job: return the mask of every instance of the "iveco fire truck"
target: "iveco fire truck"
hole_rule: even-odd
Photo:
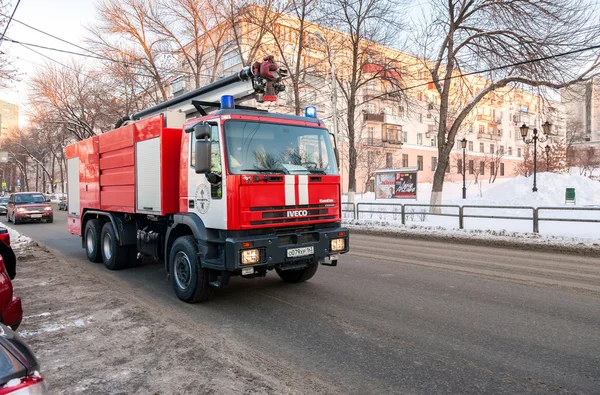
[[[231,276],[239,275],[245,278],[263,277],[273,268],[283,281],[294,283],[306,281],[314,275],[319,265],[336,266],[339,255],[348,252],[349,232],[341,224],[341,196],[335,139],[317,117],[315,107],[306,107],[305,116],[282,115],[239,105],[243,101],[254,98],[259,102],[276,100],[277,94],[284,90],[285,70],[280,70],[270,56],[240,72],[119,120],[114,130],[70,145],[66,149],[68,173],[68,228],[71,233],[80,236],[88,258],[91,262],[103,262],[108,269],[117,270],[130,266],[145,256],[163,260],[176,294],[183,301],[196,302],[208,299],[215,288],[226,286]]]

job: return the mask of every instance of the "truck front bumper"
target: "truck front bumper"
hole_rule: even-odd
[[[309,260],[316,260],[322,264],[333,266],[337,264],[337,255],[349,252],[349,234],[348,229],[340,227],[320,229],[302,232],[297,232],[269,235],[259,235],[244,237],[226,238],[225,243],[226,267],[228,271],[241,271],[242,268],[253,267],[257,270],[284,267],[292,267]],[[243,262],[243,257],[251,257],[255,260],[247,263]]]

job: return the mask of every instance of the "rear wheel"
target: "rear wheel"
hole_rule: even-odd
[[[291,283],[298,283],[306,281],[312,278],[316,272],[318,268],[318,263],[316,260],[312,260],[307,267],[297,270],[286,270],[276,269],[276,271],[279,276],[283,281]]]
[[[98,219],[91,219],[86,223],[84,236],[85,238],[85,244],[86,254],[89,261],[97,263],[102,261],[102,256],[100,250],[100,237],[102,229],[102,221]]]
[[[174,290],[178,298],[183,301],[190,303],[194,303],[204,301],[210,298],[213,293],[213,289],[209,284],[209,276],[208,269],[203,269],[199,263],[197,241],[193,236],[182,236],[175,241],[171,249],[169,256],[169,272]]]
[[[119,245],[112,223],[109,221],[104,224],[101,234],[101,245],[102,259],[106,267],[110,270],[119,270],[124,268],[128,265],[129,254],[128,247]]]
[[[49,223],[53,223],[53,217],[51,217],[45,222]]]

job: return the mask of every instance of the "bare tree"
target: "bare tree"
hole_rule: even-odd
[[[0,54],[0,90],[8,88],[12,82],[14,82],[18,75],[18,71],[14,66],[10,56],[6,52],[4,47]],[[8,2],[4,0],[0,0],[0,22],[0,32],[4,31],[9,18],[1,15],[8,15]],[[3,46],[6,47],[6,44]]]
[[[533,87],[557,89],[590,78],[598,65],[598,57],[589,52],[575,52],[559,57],[553,56],[559,53],[584,49],[598,43],[600,27],[596,24],[597,10],[584,2],[577,3],[567,0],[549,0],[542,2],[531,0],[500,1],[492,0],[430,0],[431,8],[422,25],[415,28],[421,33],[418,41],[424,58],[433,60],[427,63],[439,101],[438,156],[441,165],[435,173],[431,199],[431,204],[441,204],[445,163],[447,163],[458,131],[464,120],[479,103],[498,89],[508,86],[528,85]],[[470,92],[470,98],[454,117],[449,117],[452,93],[457,90]],[[456,78],[464,71],[494,69],[488,73],[480,73],[481,78]],[[545,60],[532,62],[527,61],[541,58]],[[462,84],[467,84],[466,89],[461,88]],[[497,66],[507,66],[500,70]],[[587,63],[588,67],[582,68]]]
[[[88,28],[90,35],[88,41],[95,53],[99,53],[113,63],[124,63],[131,74],[144,78],[135,81],[147,81],[147,86],[137,88],[147,92],[155,103],[166,101],[168,97],[166,86],[166,81],[175,69],[176,62],[168,42],[164,35],[158,35],[152,24],[152,10],[157,1],[129,0],[104,0],[97,4],[98,22]]]
[[[397,100],[399,95],[393,96],[385,93],[390,92],[398,92],[404,86],[402,78],[399,60],[387,57],[378,45],[390,45],[398,42],[398,33],[400,29],[399,16],[399,2],[388,0],[360,0],[349,2],[345,0],[328,0],[320,20],[321,24],[343,32],[329,42],[336,49],[334,61],[336,65],[338,85],[340,89],[346,113],[346,136],[348,144],[349,201],[353,201],[353,197],[356,190],[356,176],[358,157],[357,147],[360,142],[360,134],[365,122],[360,107],[373,98],[363,94],[368,86],[372,86],[384,92],[379,95],[383,100]]]

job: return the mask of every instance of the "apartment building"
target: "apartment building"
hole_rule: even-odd
[[[384,84],[376,80],[365,85],[360,91],[358,127],[356,133],[356,145],[358,153],[357,192],[373,190],[375,170],[385,168],[417,167],[419,182],[431,182],[438,162],[439,96],[432,83],[425,84],[432,78],[420,60],[390,48],[373,46],[384,57],[397,61],[405,83],[420,83],[426,86],[408,91],[401,99],[386,96]],[[519,127],[524,123],[533,128],[548,120],[555,125],[554,132],[557,136],[565,134],[564,116],[560,103],[550,103],[533,94],[509,88],[491,94],[474,109],[464,123],[457,137],[446,179],[451,180],[462,179],[463,156],[459,140],[465,137],[467,141],[465,169],[468,178],[513,177],[527,147],[521,138]],[[316,105],[321,119],[332,129],[332,95],[328,51],[322,36],[344,35],[315,25],[305,34],[302,66],[306,73],[301,91],[302,106]],[[281,16],[273,30],[280,44],[276,47],[274,37],[268,34],[263,37],[258,56],[269,53],[281,56],[282,43],[287,52],[283,55],[292,59],[298,42],[297,21],[291,16]],[[208,66],[202,75],[230,75],[243,67],[240,51],[245,54],[249,51],[252,43],[251,27],[242,24],[239,28],[246,40],[241,47],[226,46],[216,72]],[[344,128],[345,107],[338,88],[338,102],[337,111],[340,128],[337,140],[342,152],[348,152],[348,142]],[[277,112],[294,113],[292,93],[284,91],[276,105],[270,104],[269,109]],[[171,90],[175,96],[191,89],[189,76],[183,74],[172,81]],[[347,191],[348,181],[347,155],[341,154],[343,191]],[[477,76],[469,77],[474,87],[484,85],[486,81]],[[343,64],[335,65],[339,73],[344,73]]]
[[[564,110],[566,114],[568,126],[568,131],[567,138],[574,147],[587,147],[592,146],[600,149],[600,78],[594,78],[592,80],[576,84],[561,91],[561,101],[564,105]]]
[[[6,102],[0,100],[0,140],[4,138],[9,135],[10,131],[18,127],[18,105]]]

